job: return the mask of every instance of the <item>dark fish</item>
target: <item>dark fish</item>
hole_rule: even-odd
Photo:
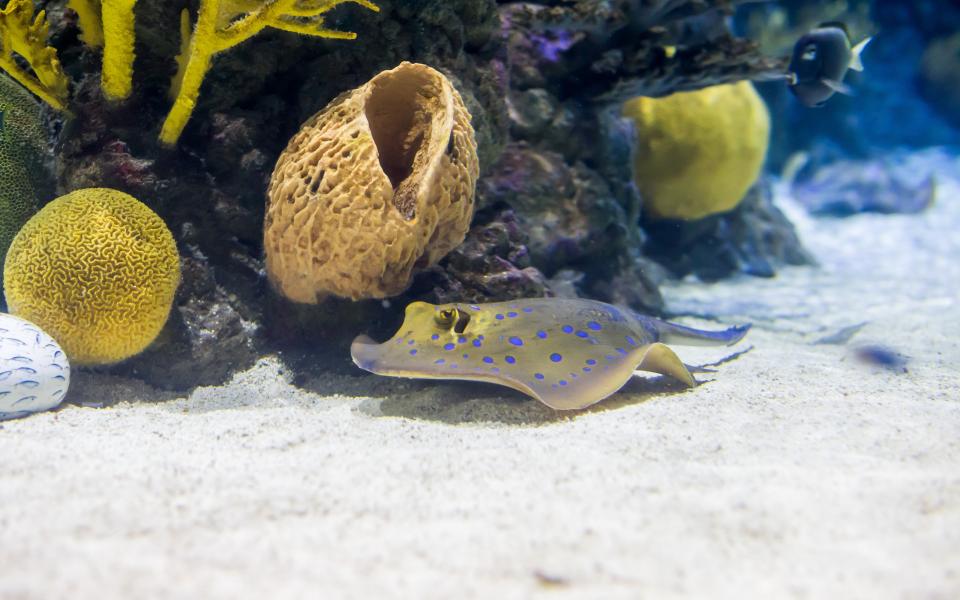
[[[790,89],[803,105],[810,107],[820,107],[836,93],[851,94],[851,89],[842,82],[848,70],[863,71],[860,55],[872,38],[868,38],[853,47],[845,27],[838,23],[825,23],[802,36],[795,45],[787,76]]]

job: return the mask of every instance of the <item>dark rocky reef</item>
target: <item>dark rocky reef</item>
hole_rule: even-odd
[[[555,294],[590,296],[657,313],[663,305],[656,285],[665,272],[642,253],[650,242],[639,217],[642,202],[633,183],[630,157],[634,134],[619,117],[619,101],[636,94],[659,95],[747,78],[765,78],[783,69],[782,60],[765,58],[752,42],[732,35],[726,26],[735,0],[637,0],[499,3],[494,0],[378,0],[380,14],[345,5],[330,13],[327,26],[358,32],[356,41],[320,40],[268,29],[219,57],[205,80],[197,107],[176,149],[162,149],[155,140],[169,105],[167,94],[178,48],[178,13],[185,7],[196,13],[197,0],[161,0],[137,3],[137,54],[134,96],[120,105],[106,102],[99,89],[99,52],[80,43],[75,15],[64,8],[65,0],[46,0],[53,41],[74,84],[72,107],[76,118],[64,125],[57,152],[58,191],[107,185],[128,192],[154,208],[171,226],[183,256],[184,281],[167,327],[147,354],[108,370],[137,375],[158,386],[182,388],[219,382],[266,351],[295,346],[345,348],[355,333],[384,331],[397,321],[406,302],[413,299],[482,301]],[[269,291],[263,274],[261,233],[266,185],[277,157],[299,125],[338,94],[405,60],[426,63],[449,74],[473,113],[482,170],[475,224],[465,243],[439,265],[419,274],[408,293],[387,303],[331,301],[318,306],[295,306]],[[724,238],[743,266],[766,226],[768,210],[748,201],[726,229],[740,232]],[[767,259],[790,259],[768,248],[759,252]]]
[[[644,249],[648,256],[663,265],[677,278],[692,274],[705,281],[718,280],[739,273],[762,277],[774,277],[778,265],[798,265],[811,264],[815,261],[803,248],[792,225],[785,216],[772,202],[769,181],[761,180],[751,188],[744,200],[732,212],[712,216],[696,221],[679,221],[663,220],[644,224],[650,238]]]

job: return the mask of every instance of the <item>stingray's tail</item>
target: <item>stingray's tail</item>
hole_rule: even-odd
[[[660,341],[667,344],[708,346],[721,345],[732,345],[740,341],[746,334],[750,328],[750,324],[736,326],[720,331],[708,331],[696,329],[664,321],[657,321],[656,326],[660,337]]]

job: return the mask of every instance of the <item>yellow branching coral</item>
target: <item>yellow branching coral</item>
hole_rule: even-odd
[[[67,7],[76,12],[79,18],[79,25],[82,33],[81,38],[88,46],[101,47],[104,45],[104,39],[103,28],[101,20],[101,9],[100,0],[68,0]]]
[[[370,0],[201,0],[196,25],[191,35],[182,42],[183,51],[177,60],[179,67],[171,88],[174,104],[163,125],[160,138],[163,143],[171,145],[176,143],[196,104],[203,78],[209,69],[214,55],[241,43],[268,27],[310,36],[340,39],[355,39],[356,33],[325,29],[323,15],[340,4],[355,3],[374,11],[380,11]],[[182,15],[181,29],[186,34],[190,28],[186,9]]]
[[[116,101],[128,98],[132,91],[135,32],[135,19],[134,10],[137,0],[69,0],[68,6],[78,13],[84,41],[89,45],[103,48],[102,83],[103,92],[108,99]]]
[[[10,0],[5,9],[0,12],[0,66],[22,85],[51,106],[60,110],[65,110],[68,93],[68,80],[62,69],[54,49],[46,45],[49,29],[44,10],[35,15],[32,0]],[[32,73],[17,64],[13,54],[20,55],[32,69]]]

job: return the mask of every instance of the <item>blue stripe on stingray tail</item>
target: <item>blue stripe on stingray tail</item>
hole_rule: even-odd
[[[662,343],[670,344],[704,346],[723,345],[732,345],[740,341],[746,334],[750,328],[750,324],[735,326],[719,331],[709,331],[692,328],[664,321],[657,320],[656,327]]]

